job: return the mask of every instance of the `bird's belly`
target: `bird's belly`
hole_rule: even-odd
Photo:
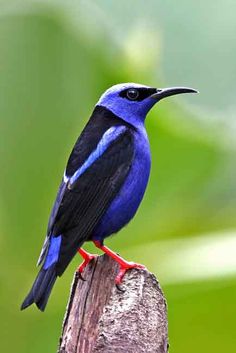
[[[139,137],[132,166],[127,178],[118,194],[113,201],[99,223],[95,228],[92,235],[92,239],[101,241],[110,235],[117,232],[129,222],[134,216],[142,200],[148,182],[150,171],[150,153],[148,140],[146,139],[142,142]]]

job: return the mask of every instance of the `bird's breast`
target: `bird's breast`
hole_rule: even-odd
[[[145,130],[144,128],[134,132],[134,155],[131,168],[126,180],[115,198],[112,202],[93,233],[93,239],[101,240],[110,235],[117,232],[129,222],[134,216],[141,202],[145,192],[149,178],[151,161],[149,141]]]

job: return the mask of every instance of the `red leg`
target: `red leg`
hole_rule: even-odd
[[[109,256],[113,258],[120,266],[120,269],[118,275],[117,275],[115,280],[116,284],[120,284],[127,270],[133,268],[145,269],[145,267],[144,265],[132,262],[129,262],[125,260],[117,254],[111,250],[107,247],[103,245],[98,241],[94,241],[95,246],[102,250],[105,253]]]
[[[85,268],[88,264],[89,262],[95,258],[96,258],[97,255],[93,254],[91,254],[85,251],[84,249],[80,248],[78,251],[78,252],[84,259],[84,260],[78,268],[77,271],[80,275],[81,278],[83,279],[81,275]]]

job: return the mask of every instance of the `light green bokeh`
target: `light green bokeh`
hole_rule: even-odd
[[[146,123],[152,150],[152,171],[147,193],[134,221],[115,237],[110,238],[107,243],[118,252],[144,264],[157,275],[161,282],[168,300],[171,351],[178,353],[235,351],[235,318],[236,266],[234,258],[236,218],[235,115],[235,41],[236,29],[234,13],[235,3],[229,0],[224,2],[209,0],[203,2],[183,1],[177,4],[172,1],[75,1],[0,1],[0,159],[1,163],[0,186],[0,229],[1,351],[22,353],[35,352],[55,352],[72,276],[80,258],[74,259],[68,270],[56,285],[46,311],[43,315],[33,307],[21,313],[18,308],[36,274],[35,265],[45,233],[48,217],[68,155],[100,94],[112,84],[125,81],[135,81],[156,86],[189,85],[200,90],[201,95],[174,98],[161,102],[150,114]]]

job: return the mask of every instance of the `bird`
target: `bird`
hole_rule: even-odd
[[[97,103],[85,127],[77,140],[69,157],[49,220],[46,236],[38,262],[41,267],[30,291],[21,305],[22,310],[35,303],[39,310],[44,311],[56,279],[62,275],[77,252],[82,256],[84,260],[77,270],[83,280],[82,273],[87,265],[95,256],[84,250],[82,246],[85,242],[92,241],[95,246],[119,263],[119,271],[115,280],[116,285],[120,284],[127,270],[134,268],[144,269],[143,265],[127,261],[103,244],[104,240],[109,236],[121,230],[134,216],[143,198],[149,179],[151,163],[150,147],[145,125],[145,119],[148,113],[154,105],[164,98],[182,93],[198,93],[195,89],[185,87],[155,88],[135,83],[121,83],[112,86],[103,93]]]

